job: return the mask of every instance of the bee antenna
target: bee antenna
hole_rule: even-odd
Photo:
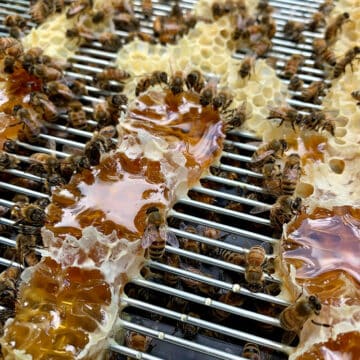
[[[311,322],[316,325],[326,327],[332,327],[332,325],[330,324],[316,322],[316,321],[312,319]]]

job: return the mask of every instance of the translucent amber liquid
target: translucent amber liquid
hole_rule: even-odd
[[[199,103],[198,95],[186,92],[175,96],[167,92],[151,92],[140,97],[132,108],[124,126],[124,139],[134,136],[134,144],[124,151],[119,151],[104,158],[100,165],[91,170],[87,170],[73,177],[69,184],[55,191],[48,213],[47,228],[55,234],[56,238],[48,250],[50,254],[56,254],[57,249],[64,249],[63,240],[69,235],[73,235],[76,242],[83,234],[82,230],[91,225],[103,234],[116,234],[116,239],[122,238],[131,241],[140,239],[145,229],[147,208],[155,206],[166,211],[175,201],[175,187],[183,186],[189,187],[198,181],[203,172],[220,154],[223,137],[222,124],[218,112],[209,107],[203,108]],[[100,242],[93,247],[74,250],[70,245],[61,260],[56,261],[48,256],[35,267],[30,279],[21,286],[15,319],[5,328],[5,335],[1,342],[4,355],[8,359],[13,359],[15,350],[23,350],[37,360],[62,359],[75,359],[89,343],[91,334],[108,325],[107,311],[114,295],[119,293],[127,281],[127,274],[119,272],[114,268],[111,282],[98,268],[104,263],[105,255],[119,250]],[[141,142],[137,135],[140,130],[150,138],[155,136],[166,144],[162,158],[155,159],[145,153],[134,154]],[[182,154],[185,166],[175,161],[173,154]],[[68,266],[76,261],[79,265],[92,263],[95,268]],[[186,179],[172,179],[174,173],[184,174]],[[96,352],[83,358],[95,360],[98,356]],[[143,251],[139,250],[134,256],[143,256]]]

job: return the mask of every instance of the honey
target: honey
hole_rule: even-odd
[[[147,218],[146,209],[156,206],[166,214],[179,195],[185,193],[220,155],[223,138],[223,123],[217,110],[199,105],[199,95],[187,92],[174,96],[170,91],[156,92],[152,91],[139,97],[130,109],[128,116],[119,128],[121,135],[117,150],[104,156],[98,166],[73,176],[70,183],[53,191],[52,201],[47,210],[48,221],[43,231],[44,243],[49,255],[34,267],[29,279],[21,285],[15,318],[6,326],[1,345],[6,359],[15,359],[15,351],[22,351],[37,360],[54,359],[94,359],[106,348],[105,342],[118,315],[118,297],[129,278],[138,274],[144,260],[144,252],[140,240],[145,230]],[[92,335],[95,340],[91,343]]]

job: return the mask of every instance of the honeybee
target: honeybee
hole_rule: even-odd
[[[324,96],[325,94],[324,89],[325,91],[326,85],[323,81],[313,81],[308,87],[304,88],[303,89],[301,93],[301,99],[307,102],[313,102],[317,104],[321,103],[319,96]]]
[[[82,110],[70,110],[68,113],[68,119],[70,124],[75,128],[82,129],[86,129],[88,126],[87,119],[85,111],[81,109]]]
[[[211,253],[213,257],[222,259],[223,260],[227,262],[232,263],[239,266],[244,266],[245,262],[245,258],[244,254],[224,249],[225,248],[217,248]]]
[[[298,91],[302,89],[304,84],[302,80],[296,75],[291,77],[288,87],[288,89],[294,91]]]
[[[126,95],[124,94],[113,94],[115,95],[111,95],[106,98],[106,102],[108,106],[109,110],[112,115],[115,114],[117,115],[118,111],[120,111],[124,108],[123,107],[127,105],[128,101],[128,99]]]
[[[49,81],[43,86],[44,92],[51,98],[55,100],[53,101],[58,100],[71,101],[75,100],[75,95],[69,87],[65,84],[59,81]]]
[[[18,162],[17,158],[12,155],[9,154],[4,151],[0,150],[0,171],[2,171],[6,169],[15,168],[17,165],[19,161]]]
[[[99,37],[98,39],[101,44],[103,45],[105,49],[112,50],[117,50],[121,47],[122,43],[121,42],[121,38],[117,35],[113,33],[109,32],[103,32]]]
[[[283,30],[285,37],[286,37],[295,42],[304,42],[305,39],[303,34],[302,33],[305,29],[305,24],[303,23],[291,20],[288,20],[286,24],[284,26]]]
[[[357,91],[353,91],[352,90],[351,95],[356,101],[358,101],[357,105],[359,105],[360,103],[360,90],[355,90]]]
[[[250,78],[252,69],[254,69],[255,59],[254,57],[246,56],[243,60],[240,67],[239,74],[241,78],[245,78],[246,77]]]
[[[190,239],[185,238],[181,238],[179,241],[180,247],[185,250],[199,254],[200,254],[201,250],[200,244],[198,241]],[[190,226],[186,226],[186,231],[197,234],[197,231],[194,227]],[[196,266],[197,262],[197,261],[193,259],[187,258],[186,261],[188,264]]]
[[[228,291],[220,296],[217,300],[231,306],[240,307],[244,304],[245,300],[244,296],[241,295],[233,292],[232,291]],[[232,314],[228,312],[223,310],[217,309],[212,309],[211,312],[213,316],[217,321],[222,322],[226,320],[226,319]]]
[[[290,78],[296,74],[300,66],[301,67],[302,66],[305,60],[304,56],[300,54],[293,54],[288,60],[285,65],[284,69],[283,76],[287,78]]]
[[[48,193],[51,194],[53,186],[54,187],[61,186],[66,184],[66,182],[64,178],[58,173],[54,173],[52,174],[51,174],[46,177],[43,190]]]
[[[274,8],[269,4],[268,0],[260,0],[258,3],[257,7],[257,11],[261,13],[265,13],[269,14],[273,12],[274,10]]]
[[[347,51],[342,59],[336,63],[333,74],[334,78],[338,78],[341,74],[345,72],[345,68],[349,63],[353,71],[352,64],[353,61],[360,52],[360,47],[358,46],[354,46],[354,47]]]
[[[258,56],[264,56],[266,52],[270,50],[272,48],[272,44],[271,40],[266,37],[263,37],[258,40],[250,42],[250,47],[254,53]]]
[[[129,13],[121,12],[122,13],[115,14],[113,17],[113,21],[114,23],[117,27],[118,28],[123,31],[132,32],[138,30],[140,26],[140,22],[139,21],[134,15]]]
[[[279,318],[281,326],[284,330],[299,334],[305,323],[313,314],[320,315],[320,313],[322,306],[318,298],[314,295],[311,295],[307,297],[302,297],[297,300],[294,304],[290,305],[281,312]],[[331,326],[326,324],[320,324],[311,319],[314,324],[325,326]]]
[[[4,19],[4,25],[7,27],[11,27],[15,26],[20,28],[24,28],[26,25],[26,19],[20,15],[18,14],[10,14],[12,15],[7,15]]]
[[[86,85],[82,80],[78,80],[70,79],[72,80],[68,82],[68,86],[73,93],[77,96],[86,95],[88,94],[88,89],[87,91]]]
[[[6,139],[3,144],[3,149],[5,152],[18,154],[20,153],[18,144],[17,144],[16,140],[8,139]]]
[[[62,160],[60,164],[60,168],[59,170],[62,177],[67,181],[69,181],[72,175],[75,173],[79,172],[83,169],[90,169],[91,165],[88,159],[85,155],[72,155],[67,158]]]
[[[93,0],[77,0],[73,1],[69,8],[68,8],[66,12],[66,16],[67,18],[71,18],[84,12],[87,8],[92,7]]]
[[[143,13],[146,18],[150,18],[152,14],[153,7],[152,2],[152,0],[142,0],[141,4]]]
[[[262,33],[263,33],[268,37],[266,38],[271,39],[275,36],[276,32],[276,23],[270,14],[266,14],[261,17],[261,25]]]
[[[324,0],[319,7],[319,11],[321,12],[325,15],[329,15],[335,6],[333,0]]]
[[[31,73],[45,82],[48,82],[58,80],[62,78],[62,72],[57,69],[54,68],[43,64],[35,64],[30,70]]]
[[[253,343],[246,343],[243,348],[242,355],[245,358],[253,360],[261,360],[261,354],[259,346]]]
[[[149,255],[151,259],[161,259],[165,251],[166,242],[168,242],[174,246],[179,247],[178,241],[175,235],[167,230],[166,221],[163,215],[157,207],[151,207],[147,209],[146,214],[147,214],[146,225],[142,239],[142,245],[144,249],[149,248]]]
[[[11,209],[11,217],[17,220],[17,222],[38,227],[40,227],[44,225],[46,219],[46,215],[44,211],[40,206],[32,204],[15,204]]]
[[[263,268],[265,264],[266,260],[266,252],[262,246],[252,246],[246,256],[246,261],[245,272],[244,276],[250,290],[256,293],[263,285],[264,279],[264,275]]]
[[[324,130],[328,131],[331,135],[335,136],[335,127],[336,129],[335,121],[330,117],[323,111],[315,111],[317,110],[313,111],[309,114],[304,117],[303,123],[303,127],[312,130]]]
[[[32,18],[35,22],[39,24],[43,22],[47,17],[54,13],[56,9],[53,2],[48,1],[44,0],[40,0],[33,3],[30,8],[30,13]]]
[[[113,149],[115,145],[111,138],[110,138],[99,133],[95,133],[92,138],[92,139],[87,142],[85,146],[84,153],[85,155],[88,159],[91,165],[98,165],[100,162],[101,155]]]
[[[34,204],[39,206],[44,209],[50,204],[50,202],[49,198],[39,198],[37,199],[33,202]]]
[[[180,94],[183,90],[184,84],[184,80],[183,75],[181,71],[176,71],[171,77],[169,83],[169,88],[174,95]]]
[[[281,107],[276,107],[278,108],[270,107],[269,108],[269,114],[268,119],[279,119],[281,120],[279,126],[280,126],[285,122],[290,123],[293,129],[295,129],[295,125],[298,125],[303,120],[303,116],[295,109],[289,106],[283,106]]]
[[[204,88],[205,84],[205,80],[203,76],[200,71],[196,70],[192,70],[186,77],[186,78],[185,82],[187,87],[190,91],[192,89],[196,92],[200,93],[203,88]]]
[[[40,164],[46,173],[49,175],[53,174],[58,173],[60,167],[60,163],[58,159],[54,156],[44,153],[33,153],[30,158],[30,159],[36,163]]]
[[[125,80],[129,79],[131,75],[127,72],[123,70],[119,69],[115,67],[109,67],[104,70],[94,75],[94,80],[97,85],[101,88],[105,88],[107,87],[109,82],[112,81],[116,81],[121,83]]]
[[[283,195],[279,197],[275,203],[271,208],[270,213],[270,221],[272,226],[277,230],[281,230],[284,223],[288,223],[292,218],[300,212],[302,200],[298,197],[295,198],[291,196],[287,195]]]
[[[180,259],[178,255],[176,254],[167,253],[163,255],[164,263],[168,265],[177,268],[181,267],[180,266]],[[179,279],[178,275],[175,274],[167,271],[163,273],[163,279],[164,283],[168,285],[168,286],[175,287],[178,285]]]
[[[251,115],[247,113],[246,109],[247,105],[246,99],[241,105],[234,109],[229,111],[228,115],[226,116],[224,128],[225,132],[226,133],[231,130],[235,128],[240,127],[250,116]]]
[[[16,26],[13,26],[9,28],[9,36],[11,36],[13,38],[18,39],[22,36],[22,32],[20,28]]]
[[[187,323],[188,322],[178,321],[177,326],[181,331],[183,335],[184,338],[190,340],[194,339],[198,333],[199,329],[199,327],[195,325]],[[189,312],[187,315],[191,317],[199,318],[200,320],[200,316],[197,314],[193,312]]]
[[[3,271],[0,275],[0,305],[6,307],[10,309],[14,309],[16,301],[17,293],[17,283],[18,283],[21,271],[19,267],[14,267],[12,266]]]
[[[113,124],[112,114],[107,103],[108,102],[102,102],[98,103],[94,106],[93,119],[98,122],[98,125],[101,129],[104,125],[105,126]]]
[[[323,13],[319,11],[312,14],[311,21],[307,24],[307,28],[311,31],[315,31],[320,27],[326,25],[326,22],[325,17]]]
[[[278,196],[281,194],[282,184],[282,174],[280,165],[276,163],[276,159],[272,157],[271,161],[269,161],[264,164],[262,168],[263,180],[263,185],[266,190],[273,196]]]
[[[37,241],[37,237],[34,235],[29,235],[21,233],[17,235],[16,240],[16,248],[17,256],[19,260],[22,265],[32,266],[36,265],[39,261],[34,249],[35,249]]]
[[[48,97],[45,93],[37,92],[34,92],[30,93],[29,103],[33,106],[33,108],[37,113],[41,114],[42,118],[46,121],[51,122],[55,122],[59,115],[59,113],[56,106],[55,105]]]
[[[282,139],[275,139],[265,144],[257,149],[254,153],[251,160],[250,167],[255,170],[261,169],[265,163],[269,162],[269,160],[273,157],[277,158],[281,158],[286,150],[288,149],[288,144],[286,140]]]
[[[156,44],[157,42],[154,36],[150,34],[141,31],[137,31],[129,34],[126,40],[126,42],[130,42],[134,40],[137,37],[141,40],[145,42],[147,42],[151,44]]]
[[[180,277],[181,283],[182,281],[183,286],[189,289],[192,289],[194,292],[203,294],[207,296],[212,297],[216,294],[217,290],[212,286],[207,284],[200,281],[185,277]],[[210,275],[204,273],[200,270],[197,268],[190,266],[186,266],[186,270],[195,274],[202,275],[202,276],[211,277]]]
[[[36,143],[41,132],[42,128],[42,124],[26,109],[19,105],[15,105],[13,109],[13,113],[15,117],[22,125],[22,129],[19,130],[18,135],[19,140],[22,139],[31,143]]]
[[[1,56],[3,56],[7,55],[15,58],[16,59],[20,58],[23,55],[24,51],[23,47],[21,43],[21,42],[16,39],[9,37],[7,38],[0,38],[0,52]]]
[[[334,41],[336,37],[338,32],[341,31],[342,27],[346,22],[350,21],[350,17],[349,13],[345,12],[343,13],[338,15],[333,21],[333,22],[328,25],[325,31],[324,39],[329,43],[330,42]]]
[[[131,331],[127,331],[125,335],[125,343],[129,348],[142,352],[146,353],[147,352],[151,349],[152,338],[136,332]],[[130,357],[128,357],[128,359],[133,359]]]
[[[284,168],[282,173],[281,184],[282,193],[286,195],[293,195],[294,192],[302,172],[301,167],[300,156],[297,154],[290,154],[287,158],[285,163]]]
[[[233,96],[231,95],[229,91],[224,90],[220,90],[213,98],[212,103],[214,109],[223,112],[228,109],[228,108],[231,104],[233,100]]]
[[[93,41],[97,38],[94,32],[88,27],[81,22],[77,22],[75,26],[66,30],[65,35],[66,37],[71,39],[78,38],[80,42],[82,38],[86,41]]]

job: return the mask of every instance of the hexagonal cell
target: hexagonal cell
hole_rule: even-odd
[[[342,159],[334,158],[329,161],[329,165],[332,171],[337,174],[342,174],[345,168],[345,163]]]

